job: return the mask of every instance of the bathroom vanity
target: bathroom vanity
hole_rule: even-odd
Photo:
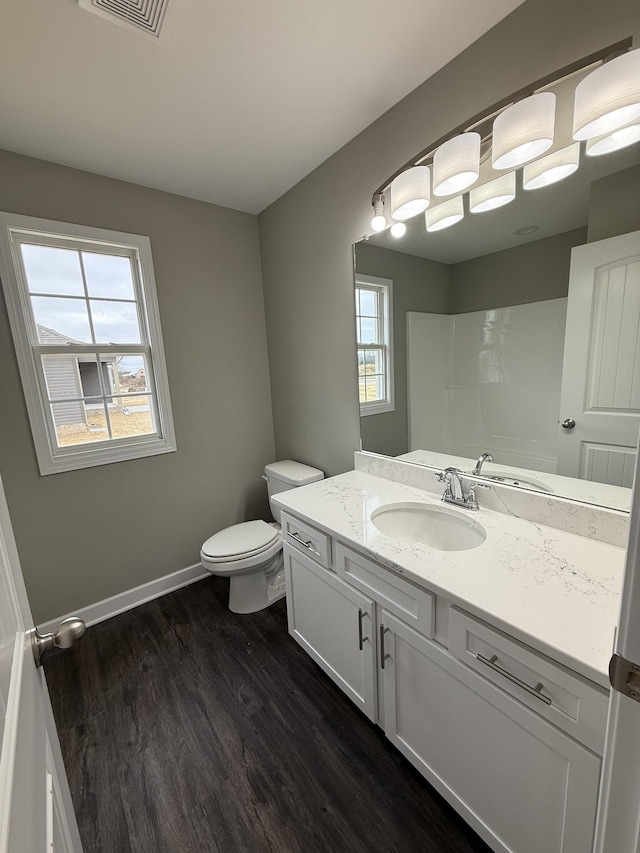
[[[511,501],[523,500],[516,490],[498,485],[479,494],[480,511],[449,508],[465,525],[472,521],[486,532],[483,542],[465,550],[445,550],[382,533],[373,521],[381,508],[405,503],[439,511],[441,490],[432,471],[389,459],[374,475],[376,461],[356,453],[356,470],[276,497],[282,513],[289,633],[307,652],[494,850],[518,853],[587,853],[592,847],[609,693],[607,671],[618,614],[618,597],[623,571],[625,514],[539,497],[529,509],[536,522],[518,516]],[[547,511],[550,523],[539,523]]]

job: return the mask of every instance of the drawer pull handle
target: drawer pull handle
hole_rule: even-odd
[[[531,695],[537,698],[551,707],[553,700],[542,692],[544,686],[542,682],[538,682],[535,687],[533,687],[512,674],[496,663],[498,656],[494,654],[489,660],[480,653],[476,653],[476,659],[523,689]]]
[[[386,633],[390,631],[390,629],[385,627],[381,624],[379,629],[380,637],[380,653],[381,669],[385,669],[385,661],[392,656],[385,652],[385,646],[384,637]]]
[[[297,532],[287,531],[287,535],[299,544],[319,557],[321,557],[320,552],[313,548],[312,540],[305,542]]]
[[[369,616],[368,612],[364,611],[360,608],[358,610],[358,632],[359,650],[363,652],[363,645],[365,641],[370,641],[368,637],[363,636],[363,619],[365,616]]]

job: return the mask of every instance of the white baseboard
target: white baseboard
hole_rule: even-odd
[[[56,630],[61,620],[70,616],[76,616],[84,620],[88,627],[96,624],[173,591],[188,585],[211,575],[199,564],[195,564],[95,603],[75,610],[71,613],[48,621],[39,625],[39,630],[43,633]]]

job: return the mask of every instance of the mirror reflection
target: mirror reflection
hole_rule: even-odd
[[[468,194],[464,196],[464,218],[448,229],[426,232],[424,214],[408,221],[406,234],[397,240],[388,229],[355,245],[356,302],[362,449],[441,468],[449,464],[473,472],[481,455],[480,475],[523,487],[621,509],[629,509],[640,413],[640,145],[636,144],[605,156],[582,156],[579,170],[556,184],[529,191],[522,189],[522,169],[516,175],[516,199],[502,208],[470,214]]]

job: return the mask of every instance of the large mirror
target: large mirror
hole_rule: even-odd
[[[359,242],[354,251],[362,448],[438,468],[452,465],[471,472],[482,454],[489,453],[480,470],[482,476],[530,489],[624,510],[629,510],[640,415],[640,143],[602,156],[585,156],[583,143],[579,170],[558,183],[531,191],[523,190],[522,168],[518,170],[516,200],[498,209],[470,215],[468,194],[464,198],[464,218],[450,228],[427,233],[424,213],[407,222],[407,233],[398,240],[387,230]],[[385,366],[393,377],[392,388],[385,390]]]

